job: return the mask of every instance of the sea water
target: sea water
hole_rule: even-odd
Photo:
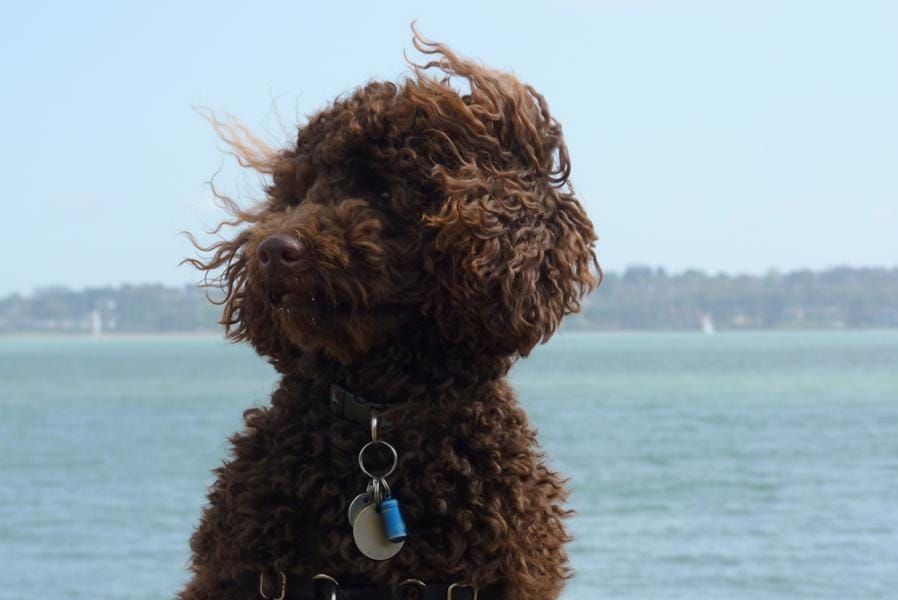
[[[898,331],[725,333],[716,335],[658,333],[560,335],[514,367],[512,378],[554,468],[568,475],[573,489],[570,554],[576,574],[567,587],[564,600],[680,598],[687,599],[796,598],[898,598]],[[244,408],[266,403],[277,376],[248,349],[212,339],[7,339],[0,339],[0,599],[170,599],[187,581],[188,539],[197,521],[213,469],[227,454],[226,437],[240,426]]]

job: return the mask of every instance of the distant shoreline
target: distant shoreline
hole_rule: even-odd
[[[898,327],[847,327],[845,328],[763,328],[718,330],[712,334],[705,334],[699,329],[615,329],[611,330],[593,329],[574,329],[556,332],[553,337],[569,337],[587,335],[620,336],[641,335],[691,335],[707,337],[753,334],[773,334],[830,333],[834,332],[855,333],[898,332]],[[0,341],[83,341],[94,340],[98,342],[109,341],[140,341],[169,340],[174,341],[213,340],[230,343],[223,333],[211,332],[133,332],[109,333],[96,337],[88,333],[32,332],[0,332]]]
[[[56,332],[8,332],[0,333],[0,340],[95,340],[99,341],[110,340],[134,340],[138,341],[159,339],[164,340],[176,340],[180,339],[187,340],[217,339],[223,341],[227,341],[222,332],[114,332],[106,333],[96,336],[86,332],[74,332],[70,333]]]
[[[716,330],[800,330],[898,327],[898,268],[836,268],[821,272],[801,271],[761,276],[710,275],[692,270],[672,276],[661,269],[634,266],[621,273],[606,273],[600,291],[583,299],[579,315],[564,321],[563,330],[613,331]],[[209,302],[202,290],[194,287],[175,288],[154,284],[71,290],[60,288],[45,288],[28,297],[16,295],[0,298],[0,335],[112,335],[146,335],[142,333],[122,334],[118,332],[144,332],[148,335],[181,336],[217,336],[223,309]]]

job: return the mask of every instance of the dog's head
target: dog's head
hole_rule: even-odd
[[[491,355],[524,355],[551,335],[564,315],[578,310],[581,297],[597,285],[601,275],[593,249],[596,237],[591,223],[567,182],[570,168],[560,125],[553,119],[541,94],[513,77],[461,59],[444,45],[426,41],[416,34],[415,47],[436,59],[424,65],[413,65],[413,76],[400,83],[370,83],[310,118],[291,147],[277,151],[268,148],[240,125],[212,122],[243,164],[271,177],[264,203],[245,211],[223,197],[235,218],[222,224],[238,227],[234,237],[202,249],[213,253],[208,259],[187,261],[208,272],[221,270],[218,281],[225,290],[223,321],[232,340],[246,340],[283,371],[300,352],[321,351],[347,364],[404,327],[432,327],[444,343]],[[460,93],[451,85],[459,79],[468,88]]]

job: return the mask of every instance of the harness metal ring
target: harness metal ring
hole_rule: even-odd
[[[374,443],[378,441],[378,429],[377,431],[378,423],[378,417],[376,413],[372,408],[371,415],[371,439]]]
[[[457,588],[473,588],[473,600],[478,600],[479,593],[479,589],[473,585],[469,585],[460,583],[452,583],[447,590],[446,600],[454,600],[454,590]]]
[[[286,596],[287,578],[283,571],[278,571],[280,582],[280,594],[278,598],[273,598],[267,595],[264,590],[265,586],[265,572],[260,570],[259,592],[263,599],[268,600],[285,600]]]
[[[364,445],[359,453],[358,463],[363,473],[367,476],[373,478],[384,478],[393,473],[398,463],[398,455],[396,449],[388,443],[382,440],[372,440]],[[389,449],[389,450],[392,455],[392,463],[390,467],[385,473],[376,475],[372,474],[366,467],[364,463],[364,454],[367,449],[376,445],[382,445]]]
[[[339,588],[339,582],[334,578],[324,573],[320,573],[313,576],[311,580],[320,580],[327,581],[333,584],[331,588],[331,593],[330,600],[337,600],[337,588]]]
[[[396,585],[393,591],[393,595],[396,600],[402,600],[400,593],[403,587],[407,585],[415,585],[421,588],[426,589],[427,585],[422,581],[418,579],[410,578],[402,581]]]

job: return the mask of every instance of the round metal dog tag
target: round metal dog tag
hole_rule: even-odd
[[[374,504],[364,507],[358,515],[353,526],[353,536],[356,545],[365,556],[374,560],[385,560],[394,556],[402,549],[404,542],[393,543],[387,538],[384,530],[383,521]]]
[[[353,526],[360,512],[367,506],[373,504],[373,499],[372,494],[364,493],[356,496],[351,502],[348,509],[348,517],[350,526]]]

